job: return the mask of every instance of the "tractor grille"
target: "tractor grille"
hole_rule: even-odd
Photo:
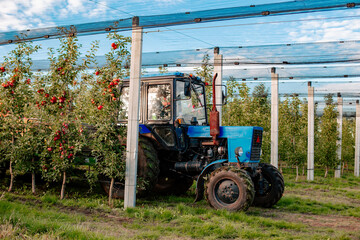
[[[262,135],[263,131],[262,130],[258,130],[254,129],[253,133],[252,144],[250,160],[254,160],[252,161],[259,160],[260,158],[261,151],[262,139]]]

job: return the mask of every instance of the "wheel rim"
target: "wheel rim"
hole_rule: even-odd
[[[218,182],[215,187],[215,191],[214,191],[216,199],[221,203],[224,204],[231,204],[235,202],[239,197],[239,188],[237,184],[233,181],[229,179],[225,179]]]

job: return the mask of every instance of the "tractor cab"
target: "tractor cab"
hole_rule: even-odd
[[[169,150],[181,150],[185,149],[185,144],[184,133],[182,129],[175,127],[181,124],[182,126],[197,125],[208,125],[206,108],[205,89],[205,84],[197,77],[180,73],[176,73],[162,76],[150,77],[142,77],[141,84],[140,119],[140,134],[145,135],[150,135],[158,141],[165,148]],[[129,81],[125,79],[121,87],[121,97],[122,109],[119,115],[119,122],[127,122],[127,115],[129,104]]]

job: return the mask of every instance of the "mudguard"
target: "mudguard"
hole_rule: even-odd
[[[194,201],[195,202],[202,200],[204,196],[204,179],[203,177],[211,171],[215,170],[213,168],[213,167],[218,164],[222,164],[228,162],[228,159],[219,159],[221,160],[217,160],[209,164],[204,168],[200,174],[197,179],[196,188],[196,197]]]

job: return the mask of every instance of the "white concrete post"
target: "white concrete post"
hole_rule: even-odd
[[[343,99],[340,94],[341,93],[338,93],[337,106],[338,113],[337,120],[338,139],[337,142],[338,147],[337,150],[337,156],[339,160],[339,163],[335,171],[334,177],[336,178],[340,178],[341,176],[341,160],[342,142],[342,134],[343,116]]]
[[[219,54],[219,47],[215,47],[214,50],[214,74],[217,73],[217,78],[215,82],[215,93],[216,97],[215,101],[216,103],[216,107],[219,113],[219,117],[220,127],[222,124],[222,107],[223,103],[222,86],[222,82],[223,62],[223,56]]]
[[[271,72],[271,164],[277,168],[278,168],[278,106],[279,98],[278,94],[279,88],[279,75],[275,73],[276,69],[272,67]]]
[[[314,179],[314,134],[315,126],[314,128],[315,116],[314,93],[314,87],[311,86],[311,82],[308,82],[308,143],[307,164],[307,180],[309,181],[313,181]]]
[[[142,29],[139,25],[139,18],[134,16],[133,21],[132,39],[131,54],[130,78],[129,101],[129,107],[127,131],[126,165],[125,180],[124,205],[125,208],[131,207],[135,207],[136,201],[136,187],[137,173],[138,151],[139,120],[139,115],[141,76],[142,50]]]
[[[359,100],[357,100],[356,103],[356,125],[355,144],[355,158],[354,171],[354,175],[357,177],[359,177],[360,159],[360,107]]]

